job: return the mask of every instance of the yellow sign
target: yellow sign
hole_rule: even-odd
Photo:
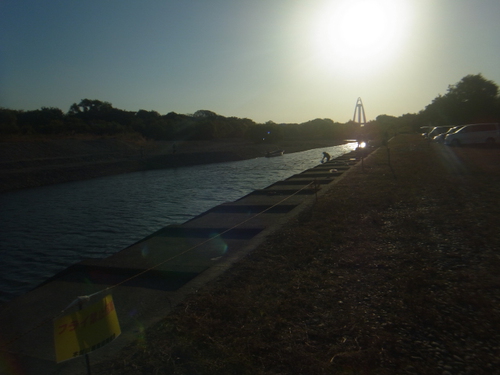
[[[111,295],[108,295],[100,301],[83,309],[56,319],[54,323],[54,336],[56,356],[56,360],[58,363],[66,360],[87,354],[102,347],[119,336],[121,332],[116,312]]]

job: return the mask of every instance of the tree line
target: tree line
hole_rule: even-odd
[[[319,138],[334,139],[341,139],[353,136],[357,124],[353,123],[342,124],[336,123],[329,119],[317,119],[299,124],[277,124],[271,121],[261,124],[247,118],[227,117],[220,115],[208,110],[199,110],[192,114],[188,115],[171,112],[165,115],[161,115],[155,111],[140,110],[136,112],[115,108],[111,103],[98,100],[85,99],[71,105],[69,110],[66,114],[60,108],[48,107],[30,111],[15,110],[0,108],[0,134],[5,135],[22,134],[65,135],[88,134],[100,136],[114,136],[122,134],[136,134],[148,139],[176,141],[181,140],[209,140],[229,138],[244,138],[259,142],[274,142],[284,139],[315,139]]]
[[[272,121],[257,123],[248,118],[226,117],[207,110],[199,110],[189,115],[172,112],[162,115],[152,110],[128,111],[116,108],[110,102],[88,99],[83,99],[78,103],[73,103],[65,114],[60,108],[48,107],[29,111],[0,108],[0,135],[29,135],[33,134],[60,135],[90,134],[100,136],[114,136],[122,134],[135,134],[148,139],[173,141],[182,140],[209,140],[229,138],[244,138],[258,142],[274,142],[285,139],[325,139],[340,140],[359,137],[361,126],[353,121],[341,123],[319,118],[302,123],[277,124]],[[497,84],[479,75],[466,75],[460,82],[449,86],[446,94],[437,96],[431,103],[418,113],[399,116],[380,115],[366,125],[362,132],[368,138],[391,135],[391,133],[419,131],[421,126],[457,125],[484,122],[497,122],[500,117],[500,101]]]
[[[499,88],[496,83],[483,77],[482,74],[464,76],[459,82],[448,86],[447,91],[444,95],[439,95],[429,104],[423,109],[415,114],[407,114],[397,117],[386,115],[381,115],[377,116],[376,121],[371,125],[376,127],[380,131],[384,133],[389,132],[395,133],[405,131],[420,131],[421,127],[428,126],[443,126],[448,125],[453,126],[477,123],[500,122],[500,103]]]

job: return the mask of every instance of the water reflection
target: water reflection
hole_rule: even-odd
[[[335,158],[356,148],[356,142],[345,145],[296,153],[273,158],[258,158],[245,161],[141,172],[24,190],[0,195],[0,276],[0,301],[8,300],[27,291],[67,267],[85,258],[104,258],[128,246],[167,225],[184,222],[222,203],[236,200],[256,189],[261,189],[319,164],[324,150]],[[224,243],[219,243],[220,253],[224,253]]]

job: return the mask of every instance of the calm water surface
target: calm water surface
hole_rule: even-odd
[[[250,160],[171,169],[148,171],[30,189],[0,195],[0,302],[5,302],[28,291],[48,278],[85,258],[103,258],[117,252],[167,225],[180,224],[222,203],[236,200],[256,189],[264,188],[277,181],[282,180],[319,164],[324,150],[328,151],[334,158],[356,149],[356,142],[343,145],[289,154],[274,158],[258,158]]]

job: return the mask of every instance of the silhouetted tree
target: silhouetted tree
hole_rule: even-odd
[[[387,115],[383,114],[385,115],[380,115],[376,117],[376,123],[375,123],[378,127],[381,133],[391,136],[395,135],[397,132],[398,123],[398,119],[394,116]]]
[[[63,119],[64,121],[64,113],[59,108],[49,107],[42,107],[42,109],[30,111],[21,111],[17,117],[18,122],[24,133],[56,134],[64,132]]]
[[[482,122],[491,120],[496,111],[495,107],[497,102],[498,87],[494,82],[487,80],[480,74],[476,75],[469,75],[465,77],[458,83],[449,87],[448,95],[454,102],[458,103],[458,114],[465,123]]]
[[[0,108],[0,134],[16,134],[20,133],[20,129],[17,123],[17,111],[3,108]]]
[[[213,118],[218,116],[216,113],[208,110],[197,110],[193,115],[193,117],[198,118]]]
[[[158,112],[154,111],[148,111],[141,109],[135,114],[136,117],[141,119],[147,122],[158,120],[161,116]]]
[[[78,104],[74,103],[70,108],[69,113],[72,114],[78,114],[85,113],[83,114],[96,113],[110,111],[112,107],[112,104],[108,102],[103,102],[99,100],[82,99]]]
[[[456,84],[448,86],[448,91],[445,95],[436,97],[420,114],[422,122],[433,125],[448,125],[473,123],[489,121],[495,120],[498,115],[498,87],[494,82],[487,80],[480,74],[476,75],[468,75]]]

